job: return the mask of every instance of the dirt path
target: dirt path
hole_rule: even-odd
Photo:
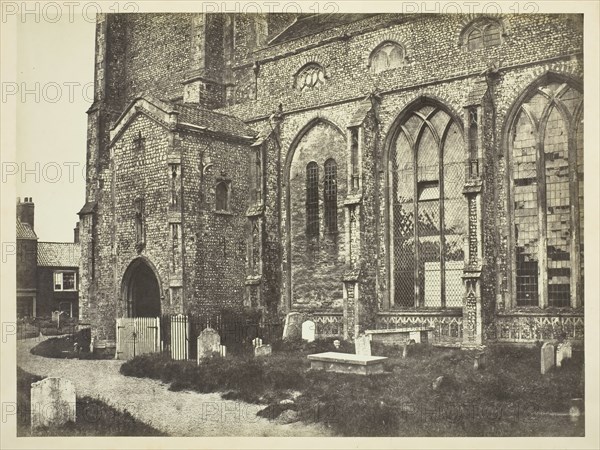
[[[265,407],[237,401],[223,400],[218,393],[174,392],[168,390],[168,386],[156,380],[127,377],[119,374],[119,368],[123,361],[111,360],[83,360],[47,358],[30,354],[29,350],[41,341],[37,338],[18,341],[17,346],[18,365],[27,372],[41,376],[65,377],[74,382],[77,395],[99,398],[120,410],[128,410],[134,417],[172,436],[330,436],[331,432],[322,425],[297,423],[281,424],[256,416],[256,412]]]

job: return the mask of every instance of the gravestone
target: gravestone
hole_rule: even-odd
[[[197,362],[199,363],[200,359],[213,356],[213,354],[220,354],[221,350],[220,341],[220,337],[217,331],[211,328],[205,328],[200,334],[197,339]]]
[[[312,343],[315,339],[316,330],[316,326],[314,322],[312,320],[308,320],[304,322],[303,321],[301,331],[302,329],[302,336],[301,334],[302,339]]]
[[[355,354],[365,356],[371,356],[371,342],[368,336],[360,336],[355,339]]]
[[[258,338],[253,339],[252,341],[253,347],[257,347],[262,345],[263,344],[262,339],[257,337]]]
[[[52,311],[51,321],[57,323],[59,322],[60,315],[60,311]]]
[[[476,355],[474,361],[474,369],[484,369],[486,365],[486,356],[483,352]]]
[[[581,415],[583,414],[583,409],[584,403],[582,398],[573,398],[575,399],[571,399],[571,406],[569,412],[569,416],[570,414],[571,421],[575,422],[579,420]]]
[[[564,360],[572,358],[572,345],[568,340],[559,344],[556,349],[556,367],[561,367]]]
[[[283,339],[297,339],[301,338],[301,314],[297,312],[293,312],[288,314],[287,314],[284,325],[283,335]]]
[[[556,347],[556,352],[555,359],[556,367],[558,368],[562,366],[562,362],[564,358],[563,345],[563,343],[558,343]]]
[[[547,342],[542,345],[541,350],[541,374],[546,374],[555,364],[555,349],[553,344]]]
[[[272,355],[271,354],[272,352],[272,348],[270,344],[264,344],[266,345],[261,345],[254,348],[254,353],[255,357]]]
[[[220,345],[220,356],[222,357],[226,357],[227,353],[227,350],[225,345]]]
[[[75,423],[76,417],[76,399],[75,388],[73,382],[67,379],[55,377],[50,377],[31,384],[31,428],[60,426],[70,421]]]

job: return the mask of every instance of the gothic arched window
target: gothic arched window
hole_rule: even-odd
[[[325,224],[325,228],[328,233],[333,233],[338,231],[337,218],[337,165],[334,159],[329,159],[325,162],[324,169],[325,174],[324,183],[324,204]]]
[[[403,66],[405,56],[403,47],[397,43],[388,41],[381,44],[371,53],[369,62],[372,73],[377,73]]]
[[[466,157],[461,129],[448,113],[438,105],[424,105],[410,111],[400,123],[398,135],[391,149],[388,163],[390,190],[390,234],[391,304],[400,307],[461,307],[463,299],[462,277],[464,265],[464,242],[467,224],[467,204],[463,193]]]
[[[484,19],[471,24],[464,33],[464,44],[468,50],[475,50],[497,46],[501,44],[502,29],[500,24],[490,19]]]
[[[317,163],[313,161],[309,163],[306,168],[306,232],[307,236],[319,236],[319,169]]]
[[[582,93],[565,83],[549,82],[534,90],[521,105],[510,129],[509,140],[509,156],[511,160],[512,195],[513,257],[514,271],[513,286],[517,306],[543,306],[566,307],[578,304],[583,292],[583,152]]]

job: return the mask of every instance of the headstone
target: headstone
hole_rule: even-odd
[[[409,340],[413,341],[416,343],[421,343],[421,331],[412,331],[410,332],[409,333]]]
[[[253,339],[252,341],[253,347],[257,347],[262,345],[263,344],[262,339],[257,337],[258,338]]]
[[[565,341],[563,344],[563,351],[565,354],[565,358],[563,359],[571,359],[572,357],[572,345],[570,341]]]
[[[557,368],[561,367],[564,355],[563,352],[563,343],[558,343],[556,347],[555,361],[556,365]]]
[[[301,336],[303,340],[305,340],[309,342],[313,342],[315,339],[316,330],[316,326],[314,322],[312,320],[308,320],[302,323],[302,329],[301,327],[302,332]]]
[[[474,369],[484,369],[486,365],[486,359],[485,352],[484,354],[483,352],[476,355],[474,361]]]
[[[575,422],[578,421],[583,412],[583,399],[581,398],[573,398],[575,399],[571,399],[571,406],[569,412],[569,416],[570,414],[571,421]]]
[[[90,353],[94,353],[95,343],[95,337],[92,337],[90,341]]]
[[[52,322],[58,323],[59,321],[60,315],[60,311],[52,311],[52,319],[51,317]]]
[[[355,339],[355,354],[365,356],[371,356],[371,342],[369,336],[360,336]]]
[[[333,342],[334,348],[339,349],[341,344],[340,340],[336,339]]]
[[[220,345],[220,356],[222,357],[226,357],[227,352],[226,347],[225,345]]]
[[[572,358],[572,345],[568,340],[559,344],[556,349],[556,366],[561,367],[564,360]]]
[[[283,339],[297,339],[301,338],[301,313],[295,312],[287,314],[284,325],[283,335]]]
[[[404,359],[406,359],[408,355],[408,349],[409,345],[405,343],[403,346],[402,357]]]
[[[75,388],[73,382],[67,379],[55,377],[51,377],[31,384],[31,425],[32,429],[40,427],[53,427],[62,425],[70,421],[75,423],[76,417],[76,401]]]
[[[211,328],[205,328],[200,334],[197,339],[197,362],[199,363],[200,359],[213,356],[213,354],[220,354],[221,351],[220,346],[220,337],[217,331]]]
[[[254,348],[254,353],[255,357],[272,355],[271,354],[272,352],[272,348],[270,344],[264,344],[266,345],[261,345]]]
[[[541,374],[546,374],[555,364],[555,349],[553,344],[547,342],[542,345],[541,350]]]

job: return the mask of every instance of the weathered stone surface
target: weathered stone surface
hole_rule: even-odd
[[[325,352],[323,353],[308,355],[308,358],[311,362],[311,369],[342,373],[351,373],[363,375],[367,375],[384,372],[384,362],[389,358],[385,357],[370,356],[333,352]]]
[[[69,380],[64,378],[51,377],[31,384],[31,428],[60,426],[68,422],[76,422],[76,396],[74,383]]]
[[[360,336],[355,339],[355,353],[358,355],[371,356],[371,339],[367,336]]]
[[[482,352],[477,354],[476,354],[474,358],[474,369],[484,369],[486,366],[487,361],[486,360],[486,354]]]
[[[584,413],[584,403],[583,398],[573,398],[575,399],[571,399],[571,405],[569,410],[569,414],[571,419],[571,421],[575,422],[579,420],[581,415]]]
[[[541,374],[545,374],[555,366],[555,348],[553,344],[547,342],[542,345],[541,350]]]
[[[563,361],[567,360],[572,358],[572,344],[568,341],[564,341],[566,342],[559,343],[556,348],[556,367],[562,367]]]
[[[468,50],[463,41],[470,25],[462,14],[418,14],[408,20],[390,15],[374,16],[327,30],[327,43],[322,46],[323,34],[311,34],[261,48],[261,44],[285,28],[295,15],[280,20],[236,15],[235,46],[231,41],[231,30],[218,17],[203,17],[198,14],[106,15],[96,31],[97,56],[95,93],[98,103],[89,115],[86,201],[98,206],[81,217],[81,321],[90,322],[99,339],[114,339],[114,317],[124,316],[123,302],[115,302],[111,293],[119,292],[127,265],[136,257],[145,257],[155,266],[159,282],[162,313],[215,310],[223,306],[266,306],[274,312],[296,308],[312,313],[326,310],[339,314],[343,307],[340,274],[361,267],[356,298],[346,298],[359,312],[348,326],[351,337],[373,324],[364,324],[361,307],[375,305],[388,314],[377,318],[391,327],[414,323],[434,325],[436,331],[428,336],[443,344],[457,344],[468,335],[506,342],[533,342],[542,327],[530,331],[528,320],[508,314],[518,305],[512,268],[518,266],[514,250],[529,238],[514,235],[514,202],[519,202],[519,214],[537,214],[528,193],[513,196],[512,170],[529,174],[530,130],[522,126],[515,142],[507,142],[505,130],[520,95],[553,83],[577,86],[583,78],[583,33],[579,19],[564,15],[497,15],[504,31],[497,48]],[[469,106],[478,109],[477,160],[468,161],[467,139],[454,142],[465,148],[444,169],[460,187],[444,205],[450,215],[443,220],[459,234],[445,249],[464,241],[466,253],[477,254],[478,261],[446,259],[446,290],[440,290],[441,265],[429,264],[421,300],[440,308],[443,291],[450,308],[461,305],[465,293],[453,264],[481,266],[480,295],[463,314],[418,315],[418,310],[408,314],[394,308],[393,293],[412,292],[413,263],[407,260],[407,284],[402,287],[388,248],[407,257],[400,238],[390,241],[390,229],[402,229],[387,209],[401,198],[394,184],[385,185],[395,142],[401,117],[411,117],[428,102],[452,114],[458,130],[469,130]],[[136,116],[110,144],[110,127],[140,92],[153,92],[159,98],[189,101],[247,121],[255,131],[268,130],[258,145],[235,136],[203,133],[201,129],[168,128],[142,113]],[[371,112],[363,99],[373,88],[372,52],[391,36],[407,46],[408,59],[399,66],[377,75],[379,84]],[[170,208],[171,186],[168,165],[175,160],[181,162],[181,221],[180,235],[165,226],[165,212]],[[306,166],[314,159],[318,166],[318,194],[313,201],[318,235],[307,237]],[[293,77],[311,60],[325,66],[326,78],[317,89],[298,90]],[[332,203],[325,202],[325,160],[331,158],[337,162],[336,216],[326,214]],[[132,202],[142,195],[146,200],[145,247],[136,248]],[[231,182],[231,211],[215,213],[216,184],[221,181]],[[581,315],[574,311],[568,328],[574,339],[584,339]],[[547,138],[551,145],[563,144],[566,137],[577,135],[570,129]],[[488,55],[501,51],[501,74],[490,68]],[[467,212],[461,186],[466,184],[472,190]],[[358,153],[351,157],[354,136],[348,127],[356,127]],[[145,141],[144,151],[136,150],[133,142],[141,134]],[[327,221],[337,216],[337,231],[326,230]],[[281,102],[285,114],[272,116],[275,108]],[[268,30],[269,36],[256,37],[257,30]],[[476,163],[465,180],[465,166]],[[535,235],[544,235],[543,230],[528,230]],[[463,136],[453,129],[447,136]],[[254,155],[263,152],[258,165]]]
[[[264,344],[266,345],[262,345],[255,347],[254,348],[254,356],[257,357],[264,356],[268,356],[272,354],[272,346],[269,344]]]
[[[198,353],[197,358],[198,362],[203,358],[210,357],[216,354],[220,354],[221,352],[220,337],[217,331],[211,328],[205,328],[200,334],[197,339],[197,349]]]
[[[430,341],[433,333],[433,327],[406,327],[404,328],[392,328],[388,329],[366,330],[365,334],[371,337],[372,342],[380,342],[386,344],[402,344],[410,342],[412,340],[416,342],[421,342],[425,343]]]
[[[283,339],[297,339],[301,338],[302,334],[302,324],[301,326],[302,315],[297,312],[292,312],[287,314],[284,325],[283,334]]]
[[[316,327],[315,322],[311,321],[312,320],[308,320],[302,323],[302,339],[311,342],[315,340],[316,332]]]

